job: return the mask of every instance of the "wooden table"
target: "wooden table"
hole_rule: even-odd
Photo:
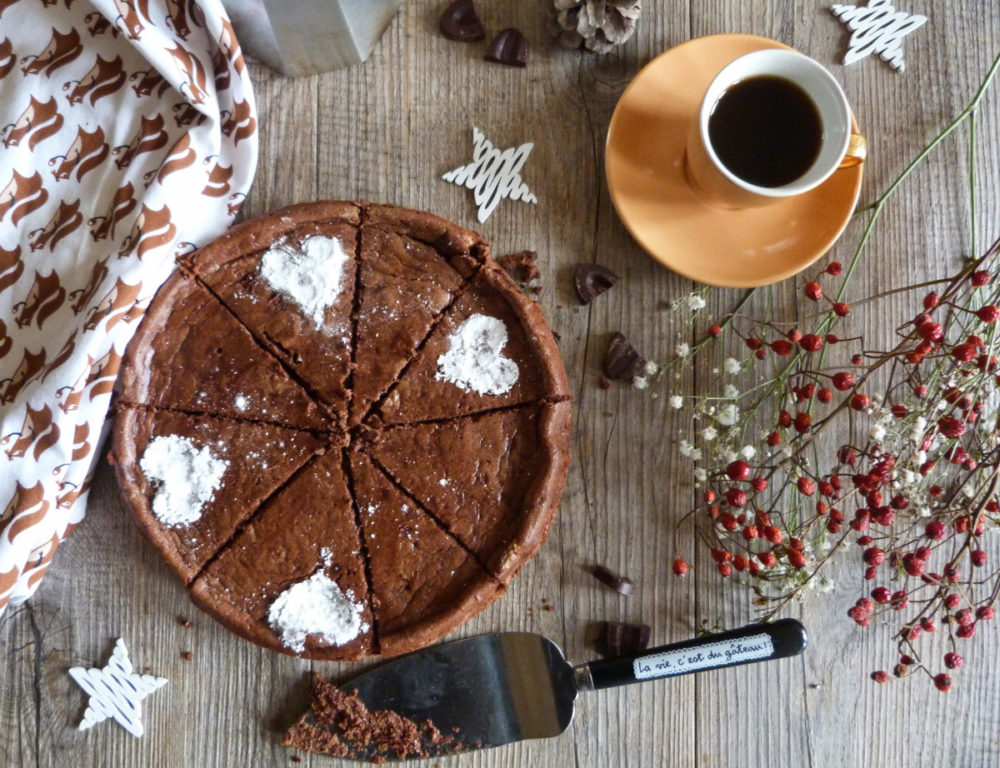
[[[872,201],[918,151],[969,101],[1000,47],[1000,5],[982,0],[945,3],[899,0],[907,11],[928,13],[931,21],[905,41],[907,71],[899,75],[874,58],[848,68],[839,65],[848,36],[821,2],[647,0],[637,34],[620,52],[600,58],[551,47],[546,33],[548,3],[478,3],[486,28],[521,27],[532,46],[526,71],[483,62],[484,45],[449,43],[435,29],[441,2],[410,1],[363,67],[289,81],[258,66],[255,71],[262,153],[247,214],[313,198],[363,198],[427,209],[476,228],[471,193],[440,181],[441,173],[470,159],[472,126],[480,126],[499,146],[536,142],[523,175],[539,198],[537,207],[505,201],[482,229],[497,253],[537,249],[546,288],[541,303],[560,341],[576,399],[572,468],[560,515],[539,556],[525,568],[504,599],[455,633],[456,637],[497,630],[528,630],[552,636],[574,661],[593,658],[592,625],[604,619],[642,621],[652,625],[654,644],[689,638],[705,620],[735,626],[754,618],[749,593],[717,579],[708,556],[684,533],[677,547],[694,565],[694,577],[679,581],[670,574],[676,524],[695,498],[689,466],[678,454],[673,436],[690,425],[666,404],[667,382],[643,393],[621,384],[601,390],[599,364],[609,332],[621,330],[651,359],[666,360],[683,326],[663,305],[688,293],[693,285],[652,262],[629,237],[612,209],[603,174],[602,148],[611,113],[626,83],[656,54],[693,36],[737,31],[777,38],[828,64],[844,85],[872,146],[861,201]],[[294,754],[279,744],[281,730],[303,709],[311,670],[340,677],[353,667],[302,661],[267,652],[239,639],[194,609],[180,584],[133,525],[106,465],[99,468],[86,522],[63,547],[36,598],[0,618],[0,766],[287,766]],[[966,647],[967,664],[950,694],[938,694],[926,680],[873,685],[869,671],[893,663],[888,629],[855,627],[844,613],[864,589],[854,563],[839,572],[840,590],[791,609],[810,629],[812,646],[799,658],[583,696],[574,723],[563,737],[442,760],[442,766],[794,766],[996,765],[1000,760],[1000,677],[995,664],[1000,635],[984,630]],[[859,287],[901,284],[904,276],[936,276],[952,271],[969,250],[965,136],[954,137],[907,182],[886,210],[860,268]],[[171,681],[143,704],[147,735],[137,740],[110,723],[76,733],[86,699],[65,673],[69,665],[102,665],[118,635],[125,638],[135,663]],[[979,244],[998,236],[1000,102],[994,89],[980,107]],[[587,308],[571,294],[570,267],[592,259],[622,274],[621,284]],[[626,599],[599,584],[584,569],[595,562],[635,578],[639,593]],[[727,309],[741,296],[736,291],[711,291],[709,311]],[[833,252],[845,259],[860,236],[855,224]],[[871,334],[888,331],[886,317],[860,314]],[[694,370],[679,385],[692,391],[706,375]],[[912,298],[900,298],[891,317],[906,317]],[[304,754],[302,765],[341,765]]]

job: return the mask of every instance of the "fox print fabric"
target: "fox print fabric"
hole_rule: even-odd
[[[220,0],[0,0],[0,445],[0,614],[8,603],[23,601],[34,592],[61,542],[82,519],[96,455],[122,353],[153,294],[174,268],[176,256],[220,235],[233,220],[253,178],[257,158],[256,112],[244,58]]]

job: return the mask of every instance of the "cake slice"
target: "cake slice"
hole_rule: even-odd
[[[119,402],[272,423],[302,429],[324,430],[330,422],[305,391],[208,290],[183,271],[173,273],[157,293],[126,352],[119,384]]]
[[[482,610],[503,594],[505,587],[489,576],[472,555],[420,508],[413,499],[405,495],[362,452],[351,453],[351,471],[355,498],[362,529],[371,582],[372,601],[380,655],[386,656],[404,653],[424,646],[446,634]]]
[[[483,562],[498,580],[508,584],[521,566],[537,552],[555,515],[568,469],[571,411],[569,402],[535,404],[448,421],[386,427],[368,449],[378,464]]]
[[[357,207],[347,203],[322,203],[288,208],[271,218],[250,221],[188,257],[187,262],[199,279],[225,304],[257,340],[282,361],[335,418],[339,427],[345,427],[349,394],[347,383],[351,371],[352,317],[355,290],[359,216]]]
[[[385,424],[409,423],[448,418],[536,401],[569,397],[568,383],[554,339],[537,305],[521,293],[506,274],[491,261],[474,276],[468,287],[444,315],[417,355],[379,407],[375,421]]]
[[[112,455],[120,484],[141,529],[187,585],[231,537],[240,525],[315,454],[324,448],[324,443],[312,433],[263,424],[126,406],[119,412]]]
[[[478,236],[430,214],[387,206],[367,205],[364,210],[364,222],[361,232],[359,291],[353,388],[348,427],[360,422],[380,396],[387,390],[427,336],[440,313],[454,300],[467,278],[484,260],[487,248]]]
[[[343,470],[342,451],[332,451],[313,460],[255,514],[252,520],[190,586],[193,601],[236,633],[269,649],[313,659],[354,660],[371,652],[372,622],[364,564],[354,508]]]

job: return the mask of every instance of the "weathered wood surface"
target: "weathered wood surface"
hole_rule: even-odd
[[[612,209],[603,177],[602,147],[612,108],[629,79],[657,53],[692,36],[743,31],[780,39],[830,65],[849,95],[872,147],[861,201],[870,201],[970,98],[1000,47],[1000,7],[995,3],[909,0],[904,9],[929,14],[929,24],[905,42],[908,70],[900,76],[876,60],[840,67],[847,35],[821,2],[648,0],[637,35],[621,52],[597,59],[549,46],[546,2],[478,3],[487,29],[520,26],[532,46],[526,71],[483,62],[483,45],[448,43],[435,31],[440,2],[410,1],[363,67],[292,81],[255,67],[262,144],[259,171],[246,213],[319,197],[363,198],[428,209],[485,232],[498,254],[528,248],[539,251],[546,289],[541,303],[556,331],[576,396],[573,465],[560,516],[537,560],[528,565],[503,600],[455,634],[459,636],[497,630],[531,630],[553,636],[575,661],[594,657],[588,634],[593,622],[611,619],[649,622],[656,644],[690,637],[702,620],[735,625],[753,617],[746,593],[720,584],[705,553],[682,536],[679,544],[695,565],[695,577],[679,582],[669,574],[676,522],[694,498],[688,468],[670,442],[686,418],[665,405],[667,387],[697,388],[694,372],[645,394],[627,387],[599,388],[599,361],[608,333],[621,329],[652,359],[666,359],[683,328],[663,305],[691,290],[691,284],[654,264],[630,239]],[[259,650],[202,616],[130,520],[105,465],[91,495],[88,520],[63,547],[36,598],[0,618],[0,766],[288,766],[293,753],[279,745],[281,730],[304,706],[310,670],[337,677],[352,667],[304,662]],[[867,674],[890,661],[886,630],[857,630],[845,615],[861,584],[856,568],[843,571],[840,590],[793,610],[811,630],[812,646],[799,658],[589,695],[579,701],[576,721],[562,738],[441,760],[442,766],[728,766],[997,765],[1000,761],[1000,683],[995,665],[1000,636],[984,630],[970,643],[967,666],[953,691],[943,696],[922,680],[875,687]],[[860,281],[884,286],[949,270],[969,251],[965,139],[959,136],[914,176],[891,203],[860,268]],[[148,667],[171,682],[143,704],[147,735],[137,740],[110,723],[76,733],[86,700],[65,672],[70,665],[103,663],[118,636],[125,637],[137,669]],[[470,193],[438,180],[441,173],[470,159],[471,127],[479,126],[499,145],[536,142],[524,173],[540,204],[503,203],[485,226],[477,227]],[[982,105],[978,141],[980,180],[979,244],[999,235],[1000,101],[994,92]],[[580,260],[597,260],[624,276],[618,287],[585,309],[572,298],[568,270]],[[639,583],[638,595],[624,600],[586,575],[584,566],[595,561],[629,574]],[[907,316],[902,297],[884,315],[864,315],[869,334],[887,333],[886,319]],[[834,254],[845,258],[860,233],[852,227]],[[712,293],[712,308],[727,309],[738,293]],[[302,765],[341,764],[305,755]]]

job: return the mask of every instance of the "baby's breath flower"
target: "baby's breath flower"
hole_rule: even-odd
[[[741,449],[740,454],[744,459],[749,460],[753,459],[756,454],[756,449],[750,445],[746,445]]]
[[[676,355],[681,358],[687,357],[690,351],[690,347],[688,343],[682,342],[678,343],[675,349]]]
[[[670,395],[668,402],[669,406],[674,409],[681,409],[683,406],[683,398],[679,395]]]
[[[652,376],[658,373],[659,368],[658,364],[653,361],[647,361],[642,373],[646,376]]]
[[[691,293],[687,298],[687,306],[693,311],[698,311],[705,307],[706,303],[705,299],[701,296],[695,293]]]
[[[707,471],[704,469],[699,467],[694,469],[694,478],[697,483],[702,483],[706,482],[707,478]]]
[[[702,430],[701,434],[703,441],[709,442],[715,439],[719,433],[717,431],[714,427],[710,426]]]
[[[641,390],[645,390],[648,386],[648,379],[642,376],[638,376],[633,378],[632,382],[632,386],[636,389]]]
[[[732,426],[738,421],[740,412],[738,407],[734,404],[730,403],[723,406],[718,412],[716,419],[718,423],[724,426]]]
[[[872,440],[879,441],[883,440],[885,437],[887,432],[885,427],[880,423],[874,423],[869,430],[869,436]]]
[[[726,373],[733,375],[739,373],[741,369],[741,365],[735,358],[727,357],[723,363],[723,368]]]

